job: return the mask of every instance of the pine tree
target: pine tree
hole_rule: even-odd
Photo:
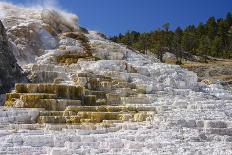
[[[170,23],[166,23],[162,25],[162,28],[167,32],[168,32],[170,27]]]
[[[183,35],[181,43],[181,47],[186,51],[188,52],[192,52],[192,54],[196,54],[197,44],[197,39],[194,33],[188,32],[184,32]]]
[[[193,25],[188,25],[183,31],[181,28],[177,28],[176,31],[170,31],[170,24],[166,23],[162,25],[162,29],[158,29],[153,31],[149,33],[139,33],[135,31],[129,31],[123,35],[121,33],[117,36],[111,37],[112,41],[115,41],[119,43],[123,43],[137,50],[144,52],[148,50],[157,54],[162,62],[163,53],[167,51],[174,51],[178,60],[182,54],[182,50],[194,54],[205,55],[209,55],[219,57],[228,57],[232,56],[232,15],[229,11],[225,18],[221,18],[216,20],[214,17],[210,17],[205,24],[199,23],[197,27]],[[210,51],[208,54],[208,45],[210,45]],[[181,30],[182,31],[181,38],[180,35]],[[202,44],[205,43],[206,45]]]
[[[206,28],[207,34],[212,41],[215,37],[217,33],[217,24],[214,17],[210,17],[207,22],[206,24]]]
[[[231,25],[232,27],[232,16],[231,12],[228,12],[226,16],[226,21],[230,27]]]
[[[173,38],[172,44],[172,48],[175,53],[176,57],[176,64],[181,64],[182,62],[182,51],[181,44],[183,32],[181,28],[179,26],[175,31]]]
[[[204,35],[203,35],[200,40],[200,42],[198,50],[201,56],[204,57],[205,64],[207,61],[207,57],[210,51],[210,46],[211,48],[210,41],[210,40],[208,36]]]
[[[144,53],[146,53],[147,49],[148,51],[149,40],[148,36],[145,32],[144,34],[140,35],[140,39],[139,40],[141,47],[141,51]]]
[[[217,36],[221,38],[222,46],[221,44],[222,48],[221,51],[226,52],[226,50],[228,47],[228,41],[227,34],[228,32],[226,20],[225,22],[224,19],[219,19],[218,22]]]
[[[159,60],[162,62],[164,62],[163,59],[164,50],[163,52],[165,45],[165,39],[166,41],[164,34],[166,33],[162,30],[159,30],[157,33],[157,40],[156,44],[157,42],[156,48],[158,55]]]
[[[231,27],[228,31],[228,32],[227,36],[229,41],[228,40],[228,45],[227,54],[227,56],[226,54],[227,58],[231,58],[232,56],[232,29]]]
[[[218,57],[223,55],[222,51],[221,51],[223,44],[222,38],[218,36],[214,37],[216,38],[211,42],[211,52],[213,56],[217,56]]]
[[[204,24],[201,22],[200,22],[197,27],[196,30],[196,32],[198,36],[199,37],[206,34],[206,32]]]

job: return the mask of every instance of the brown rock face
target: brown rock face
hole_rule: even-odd
[[[27,79],[22,75],[22,70],[17,63],[17,62],[9,45],[7,36],[5,30],[5,29],[1,21],[0,22],[0,94],[3,94],[7,92],[12,88],[13,88],[15,83],[17,82],[21,82]]]

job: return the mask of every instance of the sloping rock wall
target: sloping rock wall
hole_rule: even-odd
[[[23,76],[21,68],[19,67],[15,58],[11,50],[5,30],[5,29],[1,21],[0,22],[0,94],[3,94],[7,92],[12,88],[13,88],[15,83],[17,82],[21,82],[27,79],[23,77]],[[0,103],[1,105],[1,101],[0,99]]]

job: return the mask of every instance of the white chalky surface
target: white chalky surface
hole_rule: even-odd
[[[27,124],[35,122],[36,115],[38,115],[38,109],[5,109],[2,107],[0,111],[0,154],[50,154],[54,155],[77,154],[153,154],[212,154],[219,155],[232,154],[232,95],[217,84],[208,86],[197,82],[197,76],[193,73],[174,65],[163,64],[154,58],[142,55],[123,46],[109,41],[100,36],[97,32],[89,31],[89,34],[85,34],[94,50],[93,55],[103,60],[97,61],[84,61],[78,62],[69,66],[60,66],[54,60],[55,56],[65,54],[58,49],[65,46],[72,53],[83,53],[83,48],[78,41],[68,38],[57,38],[53,36],[42,26],[46,20],[47,10],[22,8],[4,3],[0,3],[0,17],[8,31],[7,32],[14,47],[14,53],[19,63],[23,69],[38,75],[39,81],[48,82],[50,76],[58,75],[64,79],[63,84],[74,84],[73,75],[79,72],[89,72],[127,81],[146,91],[145,100],[136,102],[137,106],[152,106],[157,107],[158,113],[154,115],[154,119],[150,121],[142,123],[120,123],[111,128],[101,128],[99,127],[95,130],[91,130],[84,126],[70,126],[65,128],[60,125],[55,126],[51,125]],[[67,25],[77,30],[79,26],[74,24],[78,18],[74,15],[62,13],[59,14],[61,25],[57,25],[58,18],[50,18],[49,24],[64,32],[68,30]],[[26,44],[22,45],[19,40],[23,40],[25,36],[19,33],[23,30],[28,28],[31,29],[30,33],[40,37],[28,38],[37,43],[42,45],[36,49]],[[128,65],[136,69],[138,73],[131,73],[127,67]],[[19,34],[15,41],[12,35],[16,30]],[[42,76],[41,72],[46,72],[46,77]]]

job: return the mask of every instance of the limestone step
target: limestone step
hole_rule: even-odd
[[[19,99],[21,95],[21,93],[6,93],[6,101],[9,101],[13,99]]]
[[[91,90],[95,90],[95,91],[99,90],[99,79],[95,78],[89,78],[91,79],[87,79],[86,87]]]
[[[136,112],[143,111],[150,111],[156,113],[158,112],[159,108],[160,107],[154,106],[146,106],[148,105],[144,106],[133,106],[133,104],[128,104],[130,105],[125,105],[126,109],[129,111],[138,111]]]
[[[63,111],[63,109],[64,111],[66,107],[71,106],[80,106],[82,102],[81,100],[77,100],[63,99],[57,99],[58,106],[59,104],[61,108],[59,109]]]
[[[105,79],[107,80],[103,79],[98,79],[98,77],[95,81],[97,82],[95,85],[95,87],[93,87],[94,85],[93,85],[94,83],[90,81],[92,81],[95,79],[89,80],[89,82],[88,82],[90,87],[88,87],[89,89],[101,91],[109,92],[113,89],[114,89],[112,81]]]
[[[49,83],[58,82],[58,78],[61,81],[65,81],[69,79],[68,75],[64,72],[50,71],[37,71],[35,74],[34,72],[32,76],[36,77],[37,78],[33,78],[32,82],[37,83]]]
[[[97,107],[98,106],[107,105],[107,100],[105,99],[98,99],[96,102]]]
[[[217,109],[221,106],[224,106],[221,104],[215,104],[211,103],[213,104],[192,104],[187,106],[186,108],[189,109],[213,109],[211,110]]]
[[[127,88],[136,89],[136,85],[132,83],[129,83],[125,81],[113,81],[113,87],[114,89],[121,88]]]
[[[45,71],[56,72],[65,73],[67,72],[67,68],[66,68],[63,66],[48,64],[31,64],[24,66],[26,68],[23,68],[27,70],[38,71]]]
[[[56,95],[56,94],[40,93],[7,93],[6,96],[6,100],[19,99],[25,98],[24,99],[28,98],[32,98],[45,99],[49,99],[58,97]]]
[[[82,105],[85,106],[95,106],[96,104],[96,95],[84,95],[83,97],[83,101]]]
[[[210,128],[212,129],[208,129],[204,130],[206,131],[206,133],[219,135],[224,136],[232,136],[232,128]]]
[[[90,90],[86,90],[85,93],[85,95],[95,95],[97,99],[106,99],[106,92],[102,91],[96,91]]]
[[[68,106],[65,111],[69,111],[78,112],[83,111],[100,112],[133,112],[146,111],[150,111],[157,112],[157,108],[153,106],[142,107],[128,106]]]
[[[118,112],[125,111],[126,109],[126,107],[120,106],[68,106],[66,109],[66,111],[81,112],[82,110],[82,112],[86,111],[93,112]]]
[[[9,129],[18,130],[36,130],[44,128],[45,126],[41,124],[10,124],[9,127]]]
[[[78,115],[83,119],[89,119],[90,122],[99,123],[103,121],[104,120],[120,120],[120,114],[122,113],[118,112],[86,112],[80,111],[82,112],[78,112]]]
[[[100,123],[104,121],[102,120],[116,120],[129,121],[133,121],[140,122],[145,121],[149,119],[151,120],[153,117],[153,113],[147,112],[137,112],[139,113],[133,112],[129,112],[131,113],[125,112],[92,112],[84,111],[86,112],[80,111],[82,112],[78,112],[78,115],[81,119],[88,120],[88,122],[93,123]]]
[[[84,94],[84,88],[79,86],[62,85],[58,84],[45,83],[35,84],[25,84],[19,83],[15,85],[16,93],[41,93],[56,94],[58,98],[59,97],[61,98],[76,99],[81,99]]]
[[[87,123],[100,123],[104,121],[102,120],[119,120],[128,121],[129,119],[126,119],[129,117],[125,117],[126,115],[130,115],[130,117],[128,118],[133,118],[133,115],[131,114],[127,114],[119,112],[84,112],[82,111],[77,114],[78,115],[68,116],[39,116],[37,122],[41,124],[45,123],[58,124],[71,123],[69,124]],[[52,114],[56,114],[58,113],[54,113]]]
[[[203,121],[204,123],[204,128],[232,128],[232,122],[231,121],[217,120],[205,120]]]
[[[112,82],[110,81],[101,81],[100,84],[100,88],[98,88],[102,91],[104,91],[108,92],[112,90]]]
[[[137,88],[136,89],[132,89],[134,95],[135,94],[146,94],[146,90],[145,89]]]
[[[84,86],[88,89],[98,91],[107,91],[107,92],[111,91],[112,87],[112,79],[110,77],[106,77],[101,75],[96,75],[89,73],[77,73],[75,80],[76,84],[83,86]]]
[[[91,78],[96,78],[101,80],[102,81],[112,81],[112,78],[110,76],[106,76],[97,74],[93,74],[89,72],[80,72],[76,73],[77,78],[78,77],[82,77],[90,79]]]
[[[63,116],[64,115],[64,111],[40,111],[39,115],[42,116]]]
[[[105,110],[105,112],[100,111],[93,111],[96,109],[92,109],[93,110],[91,111],[78,111],[76,114],[71,112],[71,113],[64,112],[58,111],[41,111],[38,119],[37,122],[42,124],[45,123],[60,124],[67,123],[71,124],[86,123],[100,123],[104,121],[107,122],[106,120],[115,120],[115,122],[119,123],[122,121],[144,121],[149,117],[153,114],[151,114],[146,112],[125,112],[121,111],[115,112],[110,112]],[[91,110],[91,109],[84,109],[87,110]],[[112,109],[110,110],[115,111],[117,110],[112,110]],[[113,123],[114,121],[110,122]]]
[[[61,124],[66,123],[66,117],[60,116],[39,116],[38,120],[36,121],[41,124],[48,123],[57,124]]]
[[[209,132],[212,128],[212,130],[226,129],[231,129],[232,127],[232,121],[228,120],[224,120],[222,119],[218,120],[214,118],[215,119],[210,119],[204,120],[206,119],[199,119],[193,117],[191,118],[171,118],[169,119],[169,123],[173,125],[174,124],[178,126],[184,127],[187,128],[197,128],[202,130],[209,130]]]
[[[89,119],[85,119],[81,118],[80,121],[80,123],[83,123],[81,124],[86,123],[96,123],[96,121],[94,120]],[[98,121],[97,123],[99,123]]]
[[[103,120],[102,123],[107,123],[112,124],[119,123],[123,123],[125,121],[121,120]]]
[[[107,101],[107,105],[120,105],[121,103],[121,99],[119,95],[114,93],[109,93],[107,94],[106,95]]]
[[[150,104],[150,103],[147,97],[145,96],[140,96],[142,97],[138,96],[132,96],[128,97],[121,97],[122,104]]]
[[[128,97],[128,96],[136,94],[137,93],[130,88],[119,88],[115,90],[115,93],[121,96],[122,97]]]
[[[57,98],[56,94],[52,94],[38,93],[24,93],[26,94],[21,94],[20,96],[20,100],[25,101],[35,101],[41,99],[53,99]]]
[[[8,93],[6,96],[5,106],[9,106],[10,107],[14,106],[19,107],[15,105],[14,101],[16,101],[16,99],[19,99],[23,102],[19,103],[22,104],[20,103],[26,104],[26,103],[30,105],[27,107],[26,105],[24,108],[30,108],[32,107],[34,103],[39,101],[41,99],[50,99],[57,98],[56,94],[52,94],[38,93]],[[23,108],[23,106],[24,105],[20,105],[18,106]]]
[[[98,58],[89,55],[85,53],[83,53],[67,54],[69,53],[61,55],[60,56],[56,56],[56,61],[60,64],[64,64],[69,65],[75,63],[77,63],[79,61],[96,61],[97,59]],[[67,52],[69,52],[68,50]]]
[[[39,99],[35,100],[21,100],[23,101],[21,105],[17,105],[17,107],[26,108],[43,108],[47,110],[59,111],[63,111],[68,106],[74,105],[79,106],[81,105],[81,101],[79,100],[60,99]]]

